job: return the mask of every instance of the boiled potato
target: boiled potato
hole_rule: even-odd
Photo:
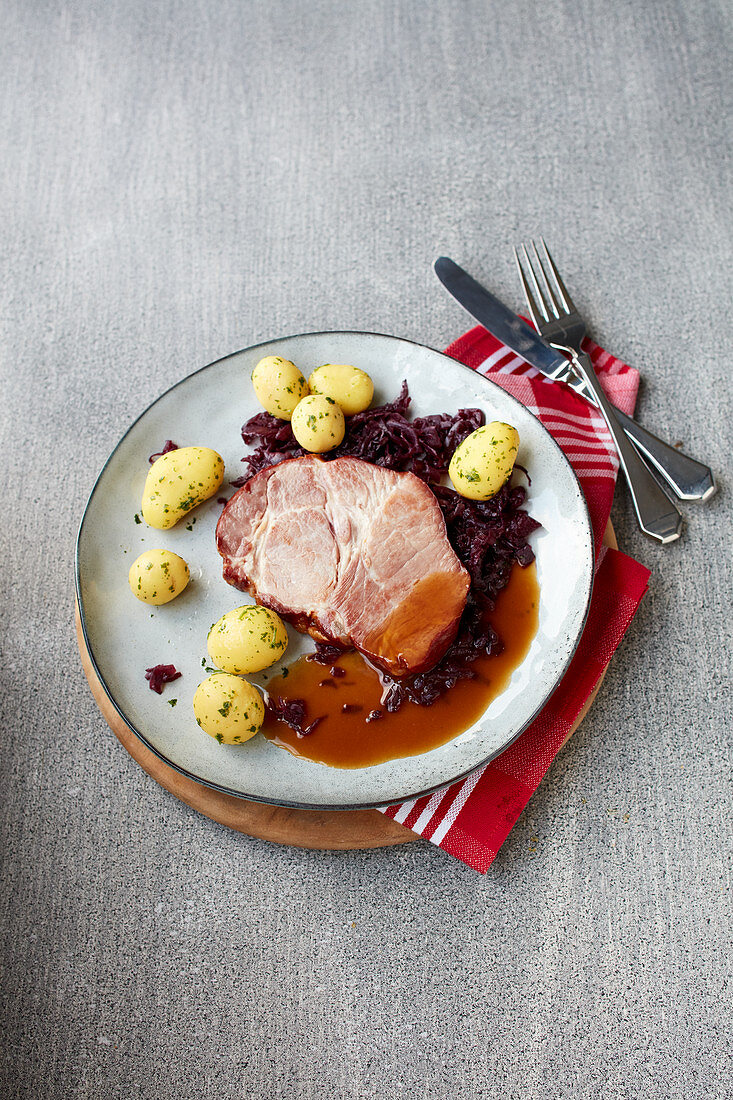
[[[344,415],[339,405],[330,397],[318,395],[304,397],[297,405],[292,416],[291,427],[297,442],[306,450],[312,453],[323,453],[336,447],[342,442],[345,432],[345,424]]]
[[[292,362],[277,356],[267,356],[258,362],[252,373],[252,380],[256,396],[267,412],[281,419],[290,420],[293,412],[299,401],[309,393],[308,385],[303,375]]]
[[[213,495],[221,485],[224,475],[224,462],[220,455],[210,448],[191,446],[177,449],[162,455],[151,466],[146,479],[142,502],[142,516],[149,525],[158,529],[167,529],[172,527],[193,508]]]
[[[519,435],[515,428],[502,422],[492,422],[471,433],[456,449],[449,465],[449,477],[457,492],[467,498],[478,500],[486,500],[495,495],[507,481],[512,473],[519,446]]]
[[[274,612],[264,607],[253,605],[239,607],[226,613],[212,627],[207,638],[207,649],[213,663],[227,673],[244,674],[258,672],[268,667],[281,657],[288,645],[287,631],[280,617]]]
[[[185,589],[190,579],[189,567],[181,557],[174,553],[161,549],[152,549],[141,554],[131,566],[128,577],[131,590],[136,597],[143,602],[155,605],[162,605],[171,601]]]
[[[346,417],[367,409],[371,403],[374,392],[374,386],[371,378],[367,373],[351,365],[341,364],[326,364],[313,371],[308,380],[308,384],[312,394],[318,394],[332,398],[340,407]]]
[[[198,686],[193,699],[194,715],[199,726],[208,734],[221,743],[236,744],[246,742],[258,732],[264,720],[265,709],[262,697],[254,686],[241,678],[222,671],[212,675]]]

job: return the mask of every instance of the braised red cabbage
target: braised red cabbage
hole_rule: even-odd
[[[160,452],[157,452],[149,456],[149,461],[151,465],[159,458],[173,450],[179,449],[178,444],[167,438]]]
[[[446,472],[454,450],[463,440],[485,421],[480,409],[463,409],[454,415],[440,414],[408,420],[406,415],[411,401],[407,385],[403,380],[400,394],[395,401],[356,414],[347,420],[345,437],[339,447],[320,456],[326,460],[347,456],[357,457],[388,469],[412,472],[430,484],[437,483]],[[242,440],[249,446],[255,445],[254,451],[242,458],[248,473],[231,483],[238,488],[254,474],[285,459],[297,457],[306,453],[296,441],[289,423],[264,412],[256,415],[246,422],[242,429]]]
[[[166,683],[172,682],[181,677],[181,672],[176,670],[174,665],[159,664],[145,670],[145,677],[149,683],[150,689],[162,695],[163,687]]]
[[[312,733],[319,723],[323,720],[323,716],[317,717],[309,725],[305,724],[307,708],[305,701],[301,699],[284,699],[280,697],[269,697],[267,704],[267,710],[272,717],[290,726],[299,737],[305,737]]]

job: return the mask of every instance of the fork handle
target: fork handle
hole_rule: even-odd
[[[597,378],[589,356],[584,351],[572,352],[573,365],[590,390],[605,420],[619,456],[620,464],[626,478],[639,524],[645,534],[665,545],[678,539],[681,533],[682,517],[672,500],[660,485],[627,436],[618,416],[617,411],[607,398]]]

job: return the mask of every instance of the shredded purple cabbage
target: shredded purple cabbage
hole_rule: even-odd
[[[525,487],[506,485],[489,501],[471,501],[440,483],[447,471],[454,450],[465,438],[485,422],[481,409],[460,409],[455,415],[439,414],[407,420],[410,398],[406,381],[394,402],[349,417],[341,446],[319,457],[328,460],[349,455],[392,470],[413,472],[430,486],[443,512],[449,541],[472,579],[468,599],[455,640],[437,666],[421,674],[396,680],[381,673],[384,688],[383,707],[394,713],[407,699],[427,707],[462,679],[476,677],[472,666],[479,655],[500,653],[504,644],[486,620],[501,590],[507,585],[514,563],[527,567],[535,558],[527,539],[540,525],[522,507],[526,499]],[[242,427],[243,442],[256,448],[242,459],[248,473],[231,484],[238,488],[264,468],[307,453],[295,440],[289,423],[264,412],[253,417]],[[276,700],[279,710],[275,715],[302,735],[311,732],[318,720],[305,727],[305,702]],[[343,651],[339,645],[319,643],[308,659],[331,666]],[[366,721],[381,719],[382,711],[372,711]]]
[[[534,553],[527,542],[529,535],[541,525],[521,508],[526,499],[526,488],[507,484],[488,501],[474,501],[463,497],[447,487],[435,485],[431,486],[442,509],[449,539],[457,555],[471,576],[471,591],[476,597],[480,597],[484,610],[493,610],[498,593],[507,585],[514,562],[526,567],[534,560]]]
[[[310,724],[305,725],[307,706],[303,699],[285,699],[278,697],[269,697],[266,709],[272,718],[283,722],[292,728],[299,737],[305,737],[312,733],[319,723],[323,720],[323,716],[317,717]]]
[[[178,444],[169,439],[165,441],[165,442],[161,451],[153,454],[149,456],[149,462],[152,464],[163,455],[179,448]]]
[[[333,663],[343,654],[344,650],[342,646],[332,643],[316,642],[315,651],[307,655],[306,660],[325,665],[333,665],[331,672],[332,675],[337,676],[344,675],[343,670]]]
[[[408,420],[407,413],[411,399],[404,380],[396,401],[355,414],[347,420],[345,437],[340,446],[320,456],[327,460],[346,456],[357,457],[388,469],[412,472],[430,484],[437,483],[446,472],[454,450],[463,440],[485,421],[480,409],[460,409],[456,415],[440,414]],[[234,487],[241,487],[254,474],[267,467],[307,453],[296,441],[289,423],[264,412],[255,415],[242,426],[242,440],[249,446],[256,445],[254,451],[241,459],[248,469],[246,475],[231,482]]]
[[[150,689],[162,695],[163,686],[180,678],[181,672],[177,671],[174,665],[159,664],[145,670],[145,677],[149,683]]]

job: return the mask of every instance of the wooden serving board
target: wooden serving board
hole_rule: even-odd
[[[181,774],[162,761],[142,743],[116,711],[96,674],[84,639],[78,606],[76,610],[76,631],[82,666],[93,695],[106,722],[135,761],[164,788],[180,800],[216,822],[252,837],[304,848],[339,850],[364,849],[400,844],[420,839],[416,834],[373,809],[350,811],[316,811],[293,809],[249,801],[219,792]],[[603,677],[586,702],[568,736],[572,736],[592,705]],[[605,545],[616,548],[617,542],[610,521],[603,539]]]

